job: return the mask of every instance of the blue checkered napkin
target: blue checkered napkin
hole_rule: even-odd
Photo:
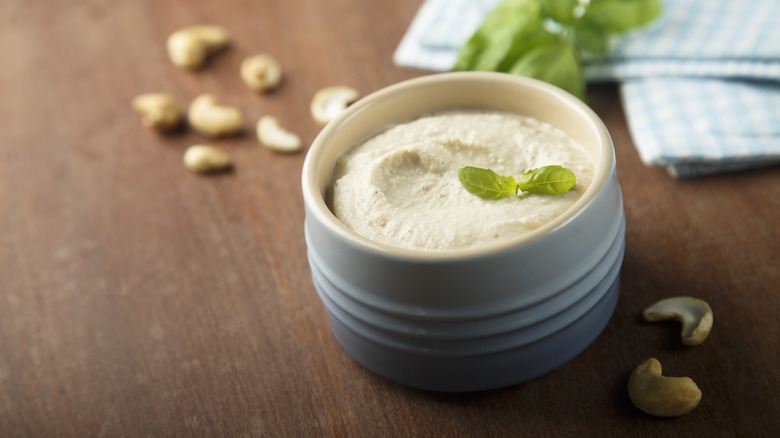
[[[754,0],[749,3],[720,0],[671,0],[666,2],[664,16],[649,29],[622,38],[614,46],[608,59],[588,60],[586,74],[590,80],[621,80],[621,94],[630,130],[641,158],[647,165],[664,165],[674,177],[688,177],[744,169],[780,162],[780,0]]]
[[[729,0],[665,0],[663,15],[647,29],[641,30],[616,40],[612,46],[609,58],[599,60],[589,59],[586,68],[589,79],[622,79],[632,77],[676,76],[701,76],[755,78],[780,80],[780,0],[752,0],[748,3]]]
[[[749,2],[736,2],[732,0],[666,0],[663,16],[650,27],[625,36],[614,43],[610,57],[605,59],[587,59],[585,69],[589,81],[618,80],[629,127],[641,158],[647,165],[665,165],[673,176],[686,177],[748,168],[780,162],[780,0],[753,0]],[[459,48],[477,28],[486,15],[500,0],[426,0],[395,53],[395,62],[402,66],[440,71],[449,70],[456,60]]]
[[[751,168],[780,161],[780,82],[743,81],[683,77],[630,79],[620,85],[629,128],[641,158],[647,165],[666,165],[674,177],[686,177]]]
[[[437,71],[445,71],[450,70],[457,60],[459,47],[468,40],[488,14],[501,0],[425,0],[399,45],[394,54],[394,62],[400,66]]]

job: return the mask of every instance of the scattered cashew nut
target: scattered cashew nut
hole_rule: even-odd
[[[259,119],[256,130],[259,141],[265,146],[276,151],[290,153],[299,151],[302,147],[302,143],[299,136],[284,129],[280,125],[279,121],[274,116],[264,116]]]
[[[315,121],[324,126],[326,124],[334,118],[348,106],[359,98],[359,94],[355,89],[344,86],[333,86],[319,90],[313,97],[310,107],[311,113]]]
[[[214,146],[206,145],[193,145],[188,148],[184,154],[183,161],[186,167],[193,172],[206,173],[222,171],[227,170],[232,167],[232,161],[229,155]]]
[[[228,106],[218,105],[215,96],[208,94],[203,94],[194,99],[190,105],[188,111],[188,119],[191,126],[200,133],[208,137],[216,137],[233,134],[238,132],[242,129],[243,119],[241,112],[238,108]]]
[[[170,95],[162,93],[148,93],[137,96],[133,99],[131,104],[134,110],[141,114],[143,124],[148,127],[162,132],[171,130],[175,128],[180,124],[182,117],[182,112],[179,106],[174,99]]]
[[[173,64],[182,67],[193,69],[199,68],[204,64],[207,57],[212,54],[226,47],[229,43],[229,36],[226,30],[220,26],[212,25],[196,25],[181,29],[170,35],[167,41],[167,47],[169,58]]]
[[[644,310],[643,315],[646,321],[653,322],[673,319],[682,323],[682,330],[681,339],[683,344],[690,346],[695,346],[701,344],[709,335],[713,322],[713,313],[707,302],[693,297],[682,296],[665,299],[657,302]]]
[[[247,86],[252,90],[260,92],[269,91],[278,87],[282,78],[282,70],[280,65],[276,59],[266,54],[257,55],[245,58],[242,63],[240,69],[240,75]]]
[[[662,417],[675,417],[688,413],[697,406],[701,399],[702,393],[694,381],[688,377],[667,377],[662,375],[662,368],[660,362],[654,358],[650,358],[638,366],[632,373],[629,378],[627,387],[629,396],[633,404],[641,410],[651,415]]]

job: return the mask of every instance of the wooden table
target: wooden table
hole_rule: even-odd
[[[580,357],[541,378],[506,389],[474,394],[440,394],[407,388],[382,379],[355,363],[332,338],[306,262],[300,177],[304,153],[284,156],[261,147],[252,133],[256,119],[271,113],[310,144],[319,130],[308,113],[314,91],[333,84],[349,84],[365,94],[401,80],[429,73],[394,67],[391,56],[422,1],[297,0],[275,1],[86,1],[78,2],[7,0],[0,7],[0,325],[0,437],[331,436],[362,437],[547,436],[750,436],[770,436],[780,430],[780,323],[780,172],[775,168],[690,180],[673,180],[661,169],[644,167],[634,150],[614,84],[590,88],[588,101],[613,133],[627,217],[627,244],[618,309],[603,334]],[[138,93],[168,91],[184,104],[205,91],[245,111],[246,134],[210,142],[188,129],[162,136],[144,128],[128,103]],[[649,357],[659,357],[666,374],[691,376],[704,392],[702,403],[690,414],[674,419],[653,418],[631,406],[625,388],[630,370]],[[639,316],[646,305],[672,295],[690,295],[706,299],[716,312],[713,333],[702,346],[681,347],[678,325],[644,323]],[[183,71],[168,62],[164,44],[172,30],[195,23],[219,23],[229,29],[234,43],[199,72]],[[243,57],[260,52],[275,54],[286,70],[282,88],[266,96],[250,92],[239,79],[238,67]],[[184,149],[194,143],[210,143],[225,149],[235,160],[234,172],[210,176],[194,175],[181,165]]]

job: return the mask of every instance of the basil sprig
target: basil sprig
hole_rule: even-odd
[[[509,196],[517,196],[518,191],[555,196],[571,190],[576,185],[576,176],[572,171],[559,165],[550,165],[527,171],[517,180],[511,176],[503,176],[490,169],[467,166],[459,169],[458,176],[460,183],[468,192],[485,199],[499,199]]]
[[[504,72],[536,78],[560,87],[584,100],[585,80],[583,70],[583,54],[587,52],[602,56],[608,54],[609,40],[612,36],[646,24],[655,19],[661,13],[661,0],[503,0],[488,14],[479,28],[461,48],[453,71],[475,70]]]

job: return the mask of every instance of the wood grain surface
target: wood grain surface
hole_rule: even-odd
[[[430,73],[394,67],[391,56],[422,1],[298,0],[212,1],[6,0],[0,3],[0,412],[0,437],[321,437],[594,436],[658,437],[775,436],[780,428],[780,323],[780,172],[775,168],[682,181],[641,163],[631,141],[615,85],[591,87],[587,101],[604,120],[614,139],[627,219],[627,244],[618,309],[603,334],[577,358],[543,377],[510,388],[474,394],[441,394],[406,388],[376,376],[353,361],[333,339],[309,274],[304,238],[300,172],[305,154],[281,155],[259,146],[252,125],[261,115],[272,114],[309,144],[320,130],[308,113],[313,92],[328,85],[347,84],[366,94],[393,83]],[[163,136],[144,128],[129,103],[137,94],[155,91],[170,92],[184,105],[204,91],[244,110],[245,135],[209,142],[188,128]],[[649,357],[658,357],[666,374],[693,377],[704,394],[700,405],[688,415],[670,420],[651,417],[631,406],[625,388],[630,370]],[[678,324],[645,324],[639,315],[646,305],[672,295],[691,295],[707,300],[716,312],[713,333],[702,346],[681,347]],[[230,31],[233,43],[198,72],[184,71],[168,62],[164,44],[169,33],[183,26],[202,23],[220,24]],[[239,79],[238,68],[243,57],[262,52],[274,54],[286,69],[283,87],[268,95],[253,94]],[[182,166],[183,150],[195,143],[211,143],[226,150],[236,162],[233,172],[209,176],[194,175]]]

